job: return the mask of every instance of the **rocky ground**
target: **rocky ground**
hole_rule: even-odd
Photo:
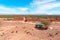
[[[28,23],[16,21],[17,22],[12,21],[14,22],[10,21],[12,22],[7,21],[3,21],[1,24],[0,31],[0,40],[60,40],[60,23],[58,22],[54,23],[54,22],[50,24],[52,25],[48,26],[53,28],[54,29],[43,30],[39,30],[35,28],[35,23]]]

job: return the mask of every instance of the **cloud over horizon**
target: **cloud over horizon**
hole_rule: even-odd
[[[33,0],[33,3],[31,4],[33,8],[35,8],[36,11],[35,12],[39,14],[40,12],[42,14],[52,15],[55,13],[52,12],[51,11],[49,12],[46,10],[51,10],[52,8],[54,12],[54,8],[60,7],[60,2],[56,2],[56,0]],[[52,13],[50,14],[50,13],[50,12]],[[57,14],[56,12],[55,15],[56,14]],[[57,8],[57,10],[58,10],[58,9]],[[59,11],[59,13],[60,13],[60,12]],[[58,15],[59,15],[60,14],[58,14]]]
[[[27,15],[31,15],[29,14],[34,15],[60,15],[60,9],[59,11],[60,8],[60,1],[54,0],[34,0],[31,2],[30,3],[27,7],[19,7],[21,6],[17,7],[9,7],[2,5],[4,6],[0,5],[0,12],[1,16],[3,14],[16,14],[20,15],[18,14]],[[57,9],[58,11],[56,11]],[[51,12],[51,10],[52,10],[52,11]]]

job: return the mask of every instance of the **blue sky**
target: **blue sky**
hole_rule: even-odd
[[[24,7],[29,5],[31,1],[32,3],[32,0],[0,0],[0,4],[5,6],[12,7]]]
[[[9,14],[14,15],[21,15],[19,14],[26,15],[60,15],[60,1],[58,0],[0,0],[0,15],[11,15]]]

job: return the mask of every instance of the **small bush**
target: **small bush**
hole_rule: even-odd
[[[11,31],[11,33],[14,33],[14,31]]]
[[[45,25],[43,26],[47,26],[50,25],[50,22],[45,20],[41,20],[41,23]]]
[[[42,20],[40,21],[44,26],[43,27],[45,30],[49,28],[48,27],[50,24],[50,22],[46,20]]]

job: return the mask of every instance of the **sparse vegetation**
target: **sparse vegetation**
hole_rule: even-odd
[[[11,31],[11,33],[14,33],[16,31]]]
[[[32,20],[33,22],[31,22],[31,24],[30,23],[28,23],[27,22],[25,23],[26,22],[23,23],[18,21],[15,22],[15,19],[12,21],[11,22],[5,21],[5,22],[2,22],[2,29],[3,29],[4,35],[3,34],[0,34],[0,37],[2,37],[2,40],[5,40],[3,38],[6,38],[6,40],[7,40],[7,38],[10,38],[10,40],[19,40],[19,39],[22,39],[22,40],[46,40],[46,39],[49,40],[51,38],[51,40],[53,40],[55,38],[57,39],[58,37],[60,37],[60,35],[59,35],[60,33],[59,32],[55,32],[58,31],[60,28],[59,26],[60,26],[60,23],[59,24],[58,23],[52,23],[51,27],[49,25],[50,25],[50,21],[44,20],[45,19],[45,17],[42,17],[42,20],[40,19],[40,20],[37,20],[38,19],[40,18],[40,16],[38,17],[37,16],[34,17],[34,16],[32,16],[33,18],[32,19],[28,19],[28,20]],[[34,20],[36,20],[36,24],[39,24],[40,25],[42,23],[42,26],[38,26],[39,30],[37,30],[34,28],[35,27],[35,24],[33,22],[35,22]],[[46,26],[48,28],[48,26],[52,29],[52,28],[55,28],[53,30],[45,30],[46,29]],[[21,20],[19,19],[20,17],[19,16],[17,20]],[[10,26],[10,27],[5,28],[6,26]],[[51,19],[48,16],[49,20]],[[27,17],[27,18],[30,18],[30,17]],[[11,19],[8,19],[8,20],[11,20]],[[58,29],[58,30],[55,30],[55,29]],[[10,24],[8,25],[8,24]],[[12,36],[12,35],[14,35]],[[11,38],[11,37],[13,37]],[[46,18],[47,19],[47,18]],[[25,20],[26,21],[26,20]],[[29,22],[29,21],[28,21]],[[39,23],[40,22],[40,23]],[[57,25],[58,24],[58,25]],[[56,25],[56,26],[55,25]],[[4,27],[4,28],[3,28]],[[45,27],[45,28],[44,28]],[[5,29],[4,28],[5,28]],[[9,37],[8,37],[9,36]],[[30,39],[29,39],[30,38]]]
[[[47,30],[49,25],[50,25],[50,22],[45,20],[41,20],[41,22],[44,26],[42,27],[46,30]]]
[[[43,26],[49,26],[50,24],[50,22],[45,20],[41,20],[41,23],[45,25]]]

